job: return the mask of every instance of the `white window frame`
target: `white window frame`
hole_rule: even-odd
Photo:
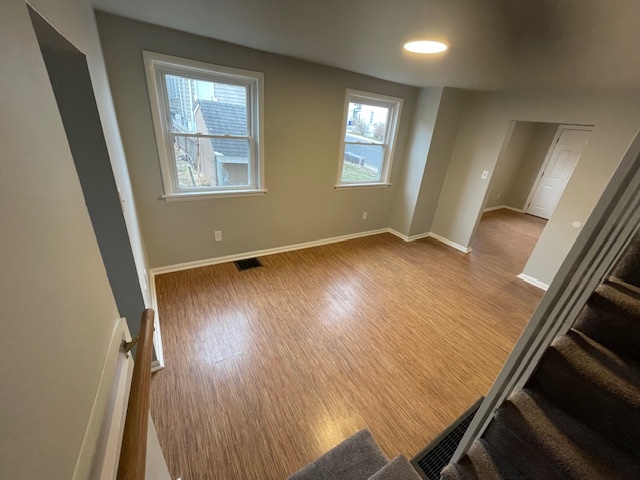
[[[147,51],[143,51],[143,56],[154,129],[164,190],[163,198],[168,201],[195,200],[225,197],[263,195],[267,192],[264,181],[264,147],[263,136],[264,124],[263,111],[264,73],[257,72],[216,65]],[[220,136],[204,134],[191,134],[185,135],[191,137],[216,138],[239,138],[249,140],[250,154],[248,169],[250,186],[199,187],[191,189],[178,188],[177,173],[172,136],[176,134],[170,131],[170,113],[167,103],[168,97],[164,77],[167,73],[201,80],[246,86],[248,98],[248,129],[247,136],[238,137]]]
[[[334,189],[385,187],[390,186],[390,176],[394,155],[397,136],[403,103],[403,99],[384,95],[350,89],[346,89],[341,134],[341,144],[337,178]],[[383,145],[384,151],[380,180],[366,182],[362,181],[352,182],[346,182],[342,180],[344,161],[345,148],[347,144],[360,144],[360,142],[349,142],[345,141],[349,106],[351,102],[389,108],[389,114],[384,141],[380,142],[372,141],[375,145]]]

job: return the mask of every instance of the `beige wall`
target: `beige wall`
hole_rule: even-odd
[[[512,177],[511,187],[505,194],[505,204],[518,209],[523,209],[540,171],[558,129],[560,125],[551,123],[534,123],[532,135],[525,152],[520,159],[517,169],[517,173]]]
[[[460,127],[434,220],[432,231],[464,246],[469,245],[487,196],[489,181],[480,179],[483,170],[493,171],[510,124],[513,120],[572,124],[595,125],[594,131],[555,211],[547,225],[525,269],[524,273],[546,283],[551,281],[580,231],[570,227],[573,221],[585,222],[625,151],[640,126],[640,89],[616,91],[562,92],[529,91],[525,92],[472,93],[462,115]]]
[[[2,331],[0,341],[0,478],[28,480],[44,479],[69,480],[73,474],[96,395],[111,336],[119,316],[106,274],[49,80],[24,0],[4,0],[0,6],[0,123],[0,308]],[[92,9],[89,0],[32,0],[31,4],[65,36],[87,55],[110,148],[117,150],[118,140],[113,107],[109,108],[109,96]]]
[[[434,132],[439,109],[443,94],[443,88],[422,88],[417,99],[412,126],[408,142],[406,158],[400,168],[398,179],[400,188],[396,188],[390,224],[391,228],[400,233],[409,236],[415,212],[415,208],[425,174],[427,159]]]
[[[416,104],[412,126],[407,146],[407,156],[400,169],[390,222],[392,229],[407,236],[420,235],[430,231],[436,208],[457,134],[461,113],[466,97],[466,92],[458,88],[421,88]]]
[[[500,157],[497,163],[492,178],[486,208],[503,205],[518,209],[523,209],[556,133],[559,125],[551,123],[523,122],[514,122],[513,131],[504,152]]]
[[[444,88],[443,94],[439,107],[435,128],[429,148],[425,172],[416,202],[413,221],[411,225],[410,236],[430,232],[454,145],[457,137],[461,114],[467,98],[467,94],[464,90],[449,88]]]
[[[391,204],[413,113],[413,107],[418,89],[357,74],[133,21],[99,12],[97,18],[126,153],[128,160],[150,264],[155,267],[292,244],[335,236],[389,227]],[[141,54],[143,49],[216,64],[265,72],[265,134],[266,196],[177,202],[166,202],[158,199],[163,193]],[[350,88],[405,98],[392,175],[392,187],[334,191],[337,173],[345,88]],[[223,242],[214,243],[214,230],[223,230]],[[368,221],[361,220],[363,211],[368,211]]]

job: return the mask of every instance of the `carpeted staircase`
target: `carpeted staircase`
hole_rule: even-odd
[[[481,439],[477,441],[459,463],[448,465],[442,472],[441,480],[506,479],[543,479],[547,480],[586,479],[640,479],[640,235],[637,235],[610,278],[601,284],[591,297],[574,326],[566,335],[558,337],[544,355],[534,374],[523,389],[514,394],[501,406]]]
[[[291,476],[288,480],[421,480],[411,465],[403,456],[399,456],[389,462],[383,454],[368,430],[361,430],[319,458]]]

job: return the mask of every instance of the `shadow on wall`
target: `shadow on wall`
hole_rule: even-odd
[[[145,307],[127,229],[98,111],[85,55],[73,46],[33,9],[29,8],[32,21],[58,106],[93,227],[110,284],[120,315],[126,317],[132,335],[136,336],[139,330],[140,316]]]

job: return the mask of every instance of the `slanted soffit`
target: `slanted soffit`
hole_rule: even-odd
[[[163,26],[416,86],[449,86],[474,89],[529,88],[611,88],[640,86],[640,29],[637,24],[640,17],[640,0],[323,0],[93,0],[97,9]],[[451,48],[446,53],[428,57],[405,53],[401,47],[406,40],[421,37],[447,42]]]

